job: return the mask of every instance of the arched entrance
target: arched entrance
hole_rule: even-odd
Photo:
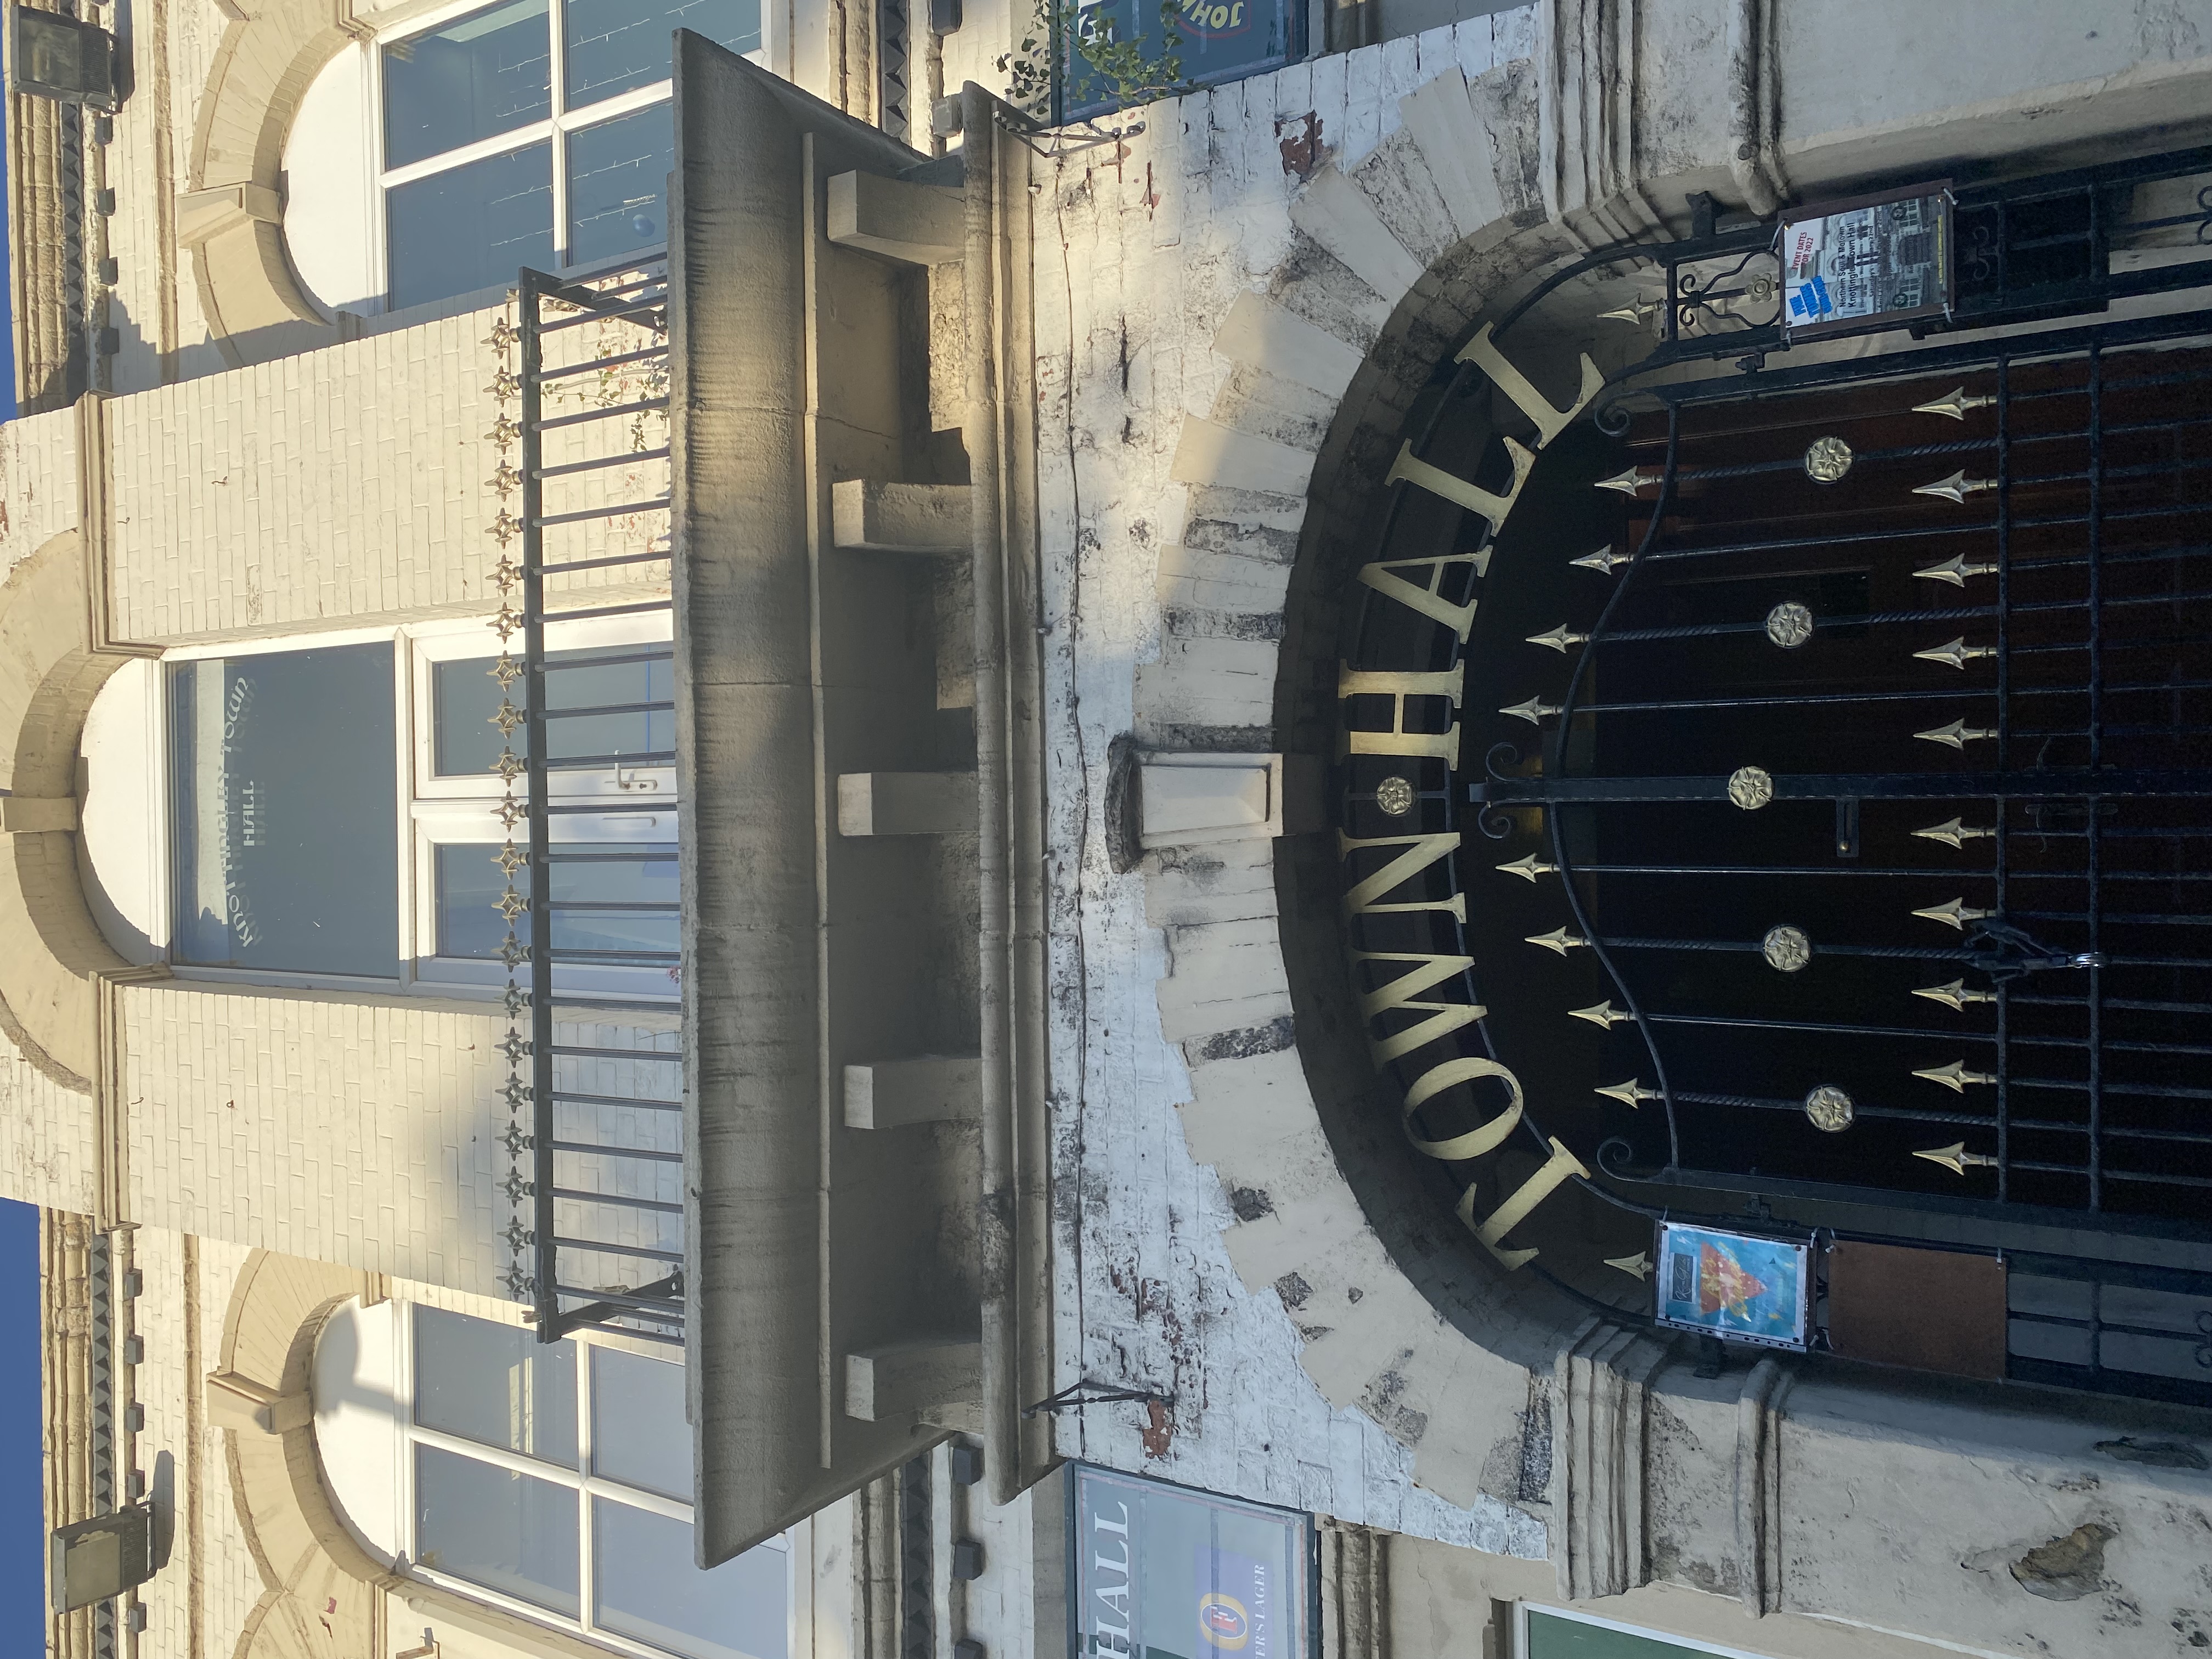
[[[2212,973],[2196,845],[2212,828],[2204,620],[2212,472],[2203,314],[2186,313],[1680,381],[1611,404],[1586,357],[1580,400],[1556,410],[1500,358],[1486,327],[1460,356],[1480,368],[1431,393],[1391,475],[1402,489],[1341,607],[1337,848],[1344,940],[1367,1049],[1434,1192],[1495,1261],[1633,1320],[1651,1316],[1652,1222],[1691,1220],[1806,1241],[1814,1266],[1811,1345],[1972,1374],[2212,1402],[2202,1200],[2212,1167],[2193,1072]],[[1857,1321],[1876,1277],[1893,1296],[1917,1273],[1942,1279],[1957,1301]],[[1735,338],[1757,346],[1777,296],[1741,273],[1732,276]]]

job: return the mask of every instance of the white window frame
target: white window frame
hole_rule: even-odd
[[[505,792],[495,777],[440,777],[435,774],[432,668],[435,662],[496,656],[500,647],[480,617],[391,627],[327,630],[197,644],[165,652],[152,678],[152,743],[162,807],[157,829],[152,887],[155,914],[149,940],[178,978],[333,991],[405,992],[489,1000],[501,995],[509,977],[504,964],[491,960],[437,956],[435,850],[441,843],[504,842],[507,833],[492,814]],[[178,963],[173,938],[174,781],[168,734],[168,670],[191,661],[384,643],[393,646],[398,810],[392,845],[397,866],[398,970],[392,978]],[[673,843],[682,806],[672,765],[552,775],[550,795],[564,801],[630,799],[648,792],[667,801],[667,813],[559,814],[551,823],[556,842]],[[672,612],[652,611],[621,617],[548,620],[548,652],[672,642]],[[562,994],[636,1000],[643,1006],[672,1000],[676,988],[666,969],[647,966],[563,964],[556,969],[556,988]]]
[[[392,311],[387,192],[393,188],[533,143],[549,143],[551,173],[552,264],[556,270],[569,268],[567,143],[573,132],[672,100],[673,80],[666,79],[602,99],[575,111],[567,110],[564,0],[548,0],[550,97],[552,112],[548,118],[404,166],[388,168],[385,157],[385,50],[496,3],[498,0],[449,0],[406,15],[402,21],[384,23],[367,45],[366,141],[373,181],[368,247],[380,311]],[[743,56],[764,68],[783,60],[789,20],[780,0],[761,0],[761,46]],[[624,258],[647,258],[665,248],[665,241],[641,246]]]
[[[591,1474],[593,1350],[605,1346],[636,1355],[636,1350],[617,1342],[599,1342],[586,1331],[565,1338],[575,1348],[576,1464],[567,1468],[418,1425],[415,1419],[415,1303],[396,1304],[393,1365],[396,1524],[404,1571],[458,1595],[495,1606],[532,1620],[576,1633],[636,1659],[672,1659],[672,1652],[596,1626],[592,1499],[605,1498],[695,1525],[694,1505]],[[414,1449],[424,1444],[561,1486],[578,1493],[579,1614],[574,1618],[419,1564],[416,1556]],[[786,1654],[798,1656],[799,1587],[795,1582],[797,1554],[789,1532],[763,1542],[785,1555]]]

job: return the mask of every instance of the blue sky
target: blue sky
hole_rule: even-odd
[[[37,1214],[29,1206],[0,1200],[0,1653],[30,1655],[44,1650],[43,1540]],[[15,407],[6,238],[0,234],[0,419],[13,418]],[[0,192],[5,192],[4,148],[0,146]]]

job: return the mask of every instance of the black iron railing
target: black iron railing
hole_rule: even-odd
[[[617,822],[681,810],[648,773],[673,768],[672,695],[654,693],[674,655],[666,639],[569,650],[549,644],[549,630],[598,619],[669,615],[667,489],[635,482],[667,461],[666,270],[659,258],[583,276],[520,272],[514,320],[494,338],[520,352],[519,373],[501,368],[497,388],[519,405],[495,434],[520,447],[520,468],[501,464],[500,482],[520,494],[520,515],[499,514],[501,589],[520,596],[495,619],[503,651],[495,672],[507,694],[495,720],[509,744],[495,767],[508,792],[503,805],[506,940],[509,1128],[510,1289],[533,1303],[539,1339],[550,1342],[586,1324],[680,1345],[684,1328],[680,1134],[684,1058],[678,1021],[681,962],[675,936],[681,898],[596,890],[592,876],[606,866],[673,866],[673,836],[602,844],[568,833],[580,821]],[[641,746],[592,753],[593,737],[614,721],[653,733]],[[624,669],[648,689],[607,701],[589,688]],[[584,500],[548,501],[549,488]],[[507,651],[519,631],[520,661]]]

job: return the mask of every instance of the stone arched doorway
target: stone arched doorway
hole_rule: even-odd
[[[1233,368],[1209,418],[1187,420],[1173,474],[1192,491],[1184,532],[1161,569],[1161,592],[1243,613],[1235,646],[1171,638],[1159,664],[1138,670],[1138,739],[1166,749],[1325,752],[1336,737],[1340,672],[1334,601],[1357,584],[1408,417],[1437,368],[1540,272],[1623,225],[1589,214],[1602,180],[1586,170],[1565,186],[1566,153],[1536,143],[1555,131],[1557,91],[1513,64],[1468,82],[1450,72],[1403,100],[1404,129],[1346,174],[1323,167],[1291,200],[1291,249],[1263,291],[1239,296],[1214,342]],[[1541,1146],[1455,1231],[1442,1206],[1415,1216],[1402,1194],[1433,1171],[1397,1128],[1405,1090],[1376,1085],[1359,997],[1344,970],[1339,849],[1290,839],[1251,854],[1212,848],[1156,860],[1146,909],[1166,929],[1170,974],[1160,982],[1164,1030],[1191,1061],[1194,1101],[1182,1115],[1195,1156],[1220,1172],[1237,1219],[1224,1239],[1246,1285],[1279,1295],[1305,1340],[1302,1362],[1333,1403],[1358,1406],[1413,1451],[1416,1480],[1458,1503],[1514,1490],[1500,1467],[1556,1449],[1524,1402],[1576,1370],[1575,1334],[1606,1300],[1603,1249],[1557,1285],[1484,1256],[1468,1240],[1544,1163]],[[1516,342],[1512,368],[1539,384],[1528,398],[1564,412],[1577,402],[1576,349],[1589,349],[1601,380],[1632,350],[1632,330],[1591,329],[1589,313],[1644,299],[1631,284],[1584,312],[1580,337]],[[1701,185],[1737,192],[1726,167],[1644,176],[1636,201],[1679,204]],[[1264,659],[1277,672],[1264,706],[1243,690]],[[1534,441],[1500,380],[1483,396]],[[1474,1244],[1527,1249],[1509,1224]],[[1486,1115],[1510,1104],[1504,1085],[1492,1081]]]

